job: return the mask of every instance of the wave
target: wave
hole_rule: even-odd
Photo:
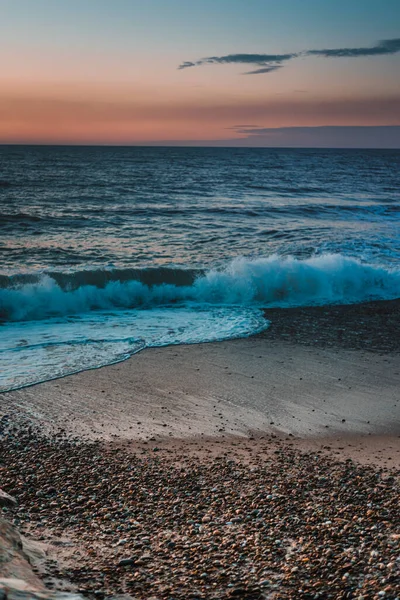
[[[230,220],[239,218],[251,221],[255,219],[283,219],[293,222],[300,218],[304,220],[310,219],[324,222],[329,221],[348,220],[355,221],[392,219],[397,217],[400,212],[400,206],[391,204],[391,200],[386,199],[380,202],[348,203],[333,204],[328,202],[311,204],[288,204],[273,206],[269,204],[263,206],[257,205],[248,207],[224,205],[208,207],[204,206],[180,208],[155,206],[137,207],[85,208],[83,212],[71,210],[62,211],[57,215],[44,214],[40,215],[21,212],[0,212],[0,229],[7,233],[22,230],[30,229],[41,235],[46,230],[74,230],[91,229],[95,230],[107,226],[118,226],[132,223],[138,219],[149,222],[154,218],[159,219],[163,218],[184,219],[186,228],[191,227],[197,227],[193,223],[215,217],[222,219],[221,224],[225,225]]]
[[[237,306],[282,307],[316,305],[342,303],[346,304],[381,299],[400,298],[400,270],[364,263],[357,259],[337,254],[325,254],[305,259],[275,255],[258,259],[237,258],[222,269],[216,269],[205,272],[193,270],[163,268],[86,271],[75,273],[58,273],[26,276],[3,277],[0,283],[0,318],[4,321],[26,321],[86,313],[95,310],[106,310],[144,308],[190,303]]]
[[[11,213],[13,214],[5,213],[0,213],[0,224],[13,223],[11,224],[22,222],[26,223],[27,222],[32,222],[36,223],[42,221],[42,218],[35,215],[31,215],[26,213],[18,212],[20,213]],[[1,188],[1,183],[0,186]]]
[[[41,285],[49,278],[55,282],[61,289],[70,292],[84,286],[94,286],[103,289],[109,282],[118,282],[122,283],[134,281],[138,281],[149,287],[156,285],[171,284],[178,286],[191,286],[197,278],[204,274],[204,270],[198,269],[171,268],[165,267],[150,267],[143,268],[87,269],[73,272],[49,271],[45,273],[24,273],[8,276],[0,275],[0,295],[2,289],[21,289],[24,285],[31,284]]]

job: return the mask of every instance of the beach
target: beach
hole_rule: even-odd
[[[189,2],[181,0],[66,2],[2,2],[2,43],[7,59],[1,72],[0,111],[0,600],[400,600],[400,98],[398,80],[400,2],[393,0],[341,2]]]
[[[398,436],[400,432],[400,406],[398,392],[400,378],[399,301],[383,301],[358,305],[265,310],[265,315],[271,322],[270,327],[261,334],[247,338],[215,343],[172,346],[146,349],[126,361],[2,394],[2,416],[9,414],[27,417],[49,432],[62,428],[66,433],[88,439],[148,440],[153,437],[181,439],[202,436],[254,435],[264,432],[307,438],[336,436]]]
[[[74,589],[93,597],[125,593],[137,598],[298,598],[397,597],[399,523],[398,488],[400,461],[400,370],[398,300],[349,306],[265,310],[271,326],[258,336],[224,342],[147,349],[125,361],[1,395],[3,488],[19,500],[14,522],[27,535],[40,540],[48,555],[37,566],[48,587]]]

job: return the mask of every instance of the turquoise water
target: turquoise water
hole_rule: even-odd
[[[260,149],[19,147],[0,147],[0,390],[10,389],[121,360],[148,346],[207,341],[249,335],[267,326],[261,307],[359,302],[400,296],[399,194],[400,186],[400,151]]]

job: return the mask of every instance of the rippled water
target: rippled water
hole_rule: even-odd
[[[399,225],[400,153],[395,151],[169,148],[106,148],[4,147],[0,149],[1,255],[2,271],[15,272],[37,269],[63,269],[112,266],[126,267],[163,265],[214,266],[237,256],[268,255],[275,252],[287,255],[306,256],[316,251],[337,252],[390,262],[399,260],[398,230]]]
[[[0,391],[52,377],[118,360],[147,345],[218,339],[249,334],[265,326],[260,307],[350,302],[400,296],[400,151],[264,149],[25,147],[0,147],[0,323]],[[77,341],[77,321],[82,328]]]

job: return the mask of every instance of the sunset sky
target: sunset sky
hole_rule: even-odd
[[[172,143],[211,145],[340,145],[400,147],[400,0],[172,0],[0,0],[0,143],[92,143],[109,144]]]

